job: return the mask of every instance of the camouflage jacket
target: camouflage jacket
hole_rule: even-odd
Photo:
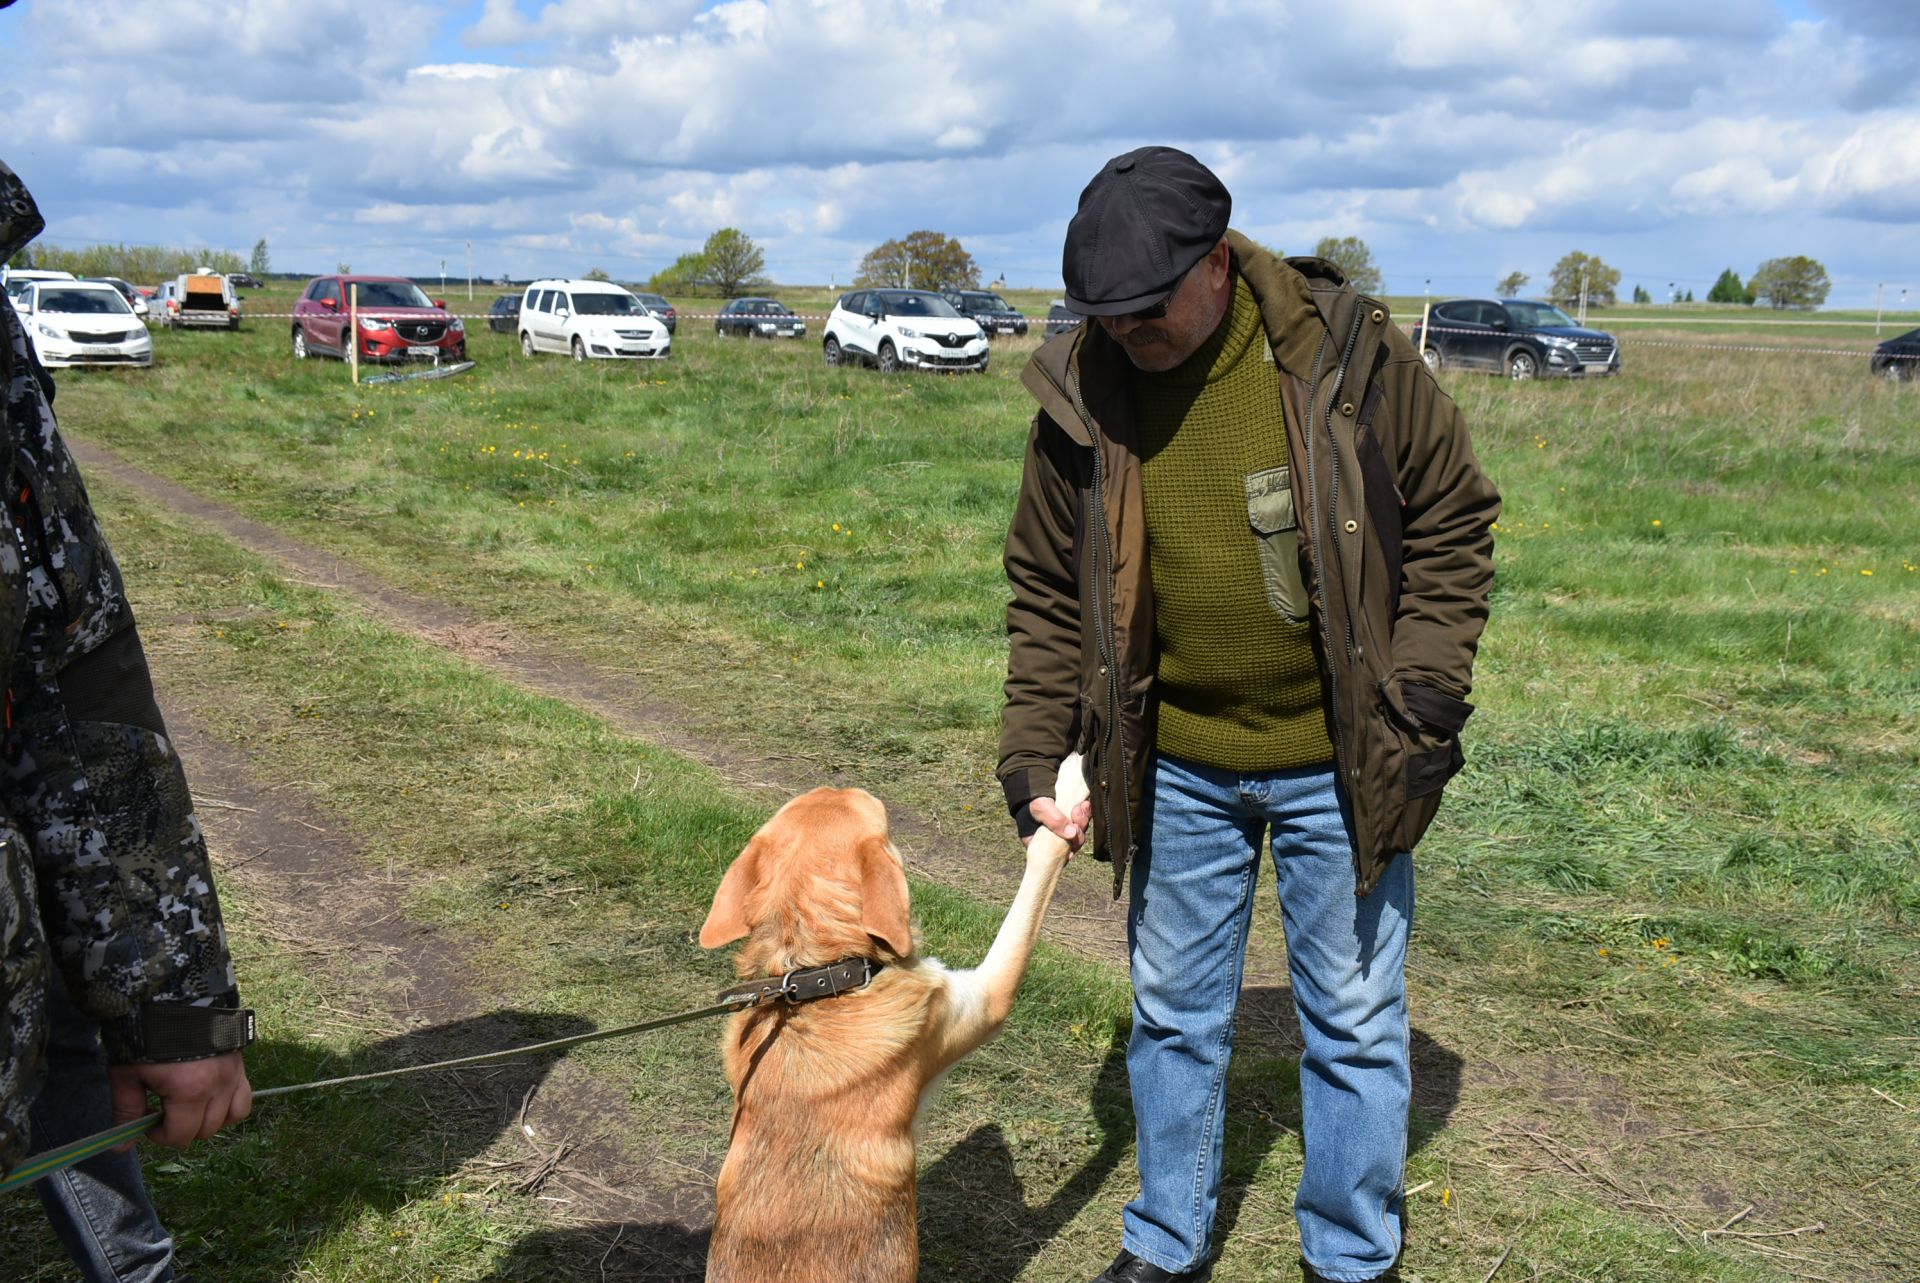
[[[7,681],[0,735],[0,1005],[7,1017],[0,1043],[0,1173],[27,1152],[26,1114],[42,1072],[47,967],[57,966],[78,1006],[99,1021],[109,1061],[121,1063],[143,1059],[143,1009],[154,1003],[236,1006],[238,999],[206,848],[181,767],[166,735],[119,573],[53,417],[53,384],[32,354],[25,330],[9,303],[0,300],[0,386],[5,395],[0,447],[0,657]]]

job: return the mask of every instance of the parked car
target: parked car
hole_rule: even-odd
[[[260,280],[246,272],[230,273],[227,278],[234,287],[255,289],[262,288],[262,284]]]
[[[125,364],[150,367],[153,357],[152,339],[117,287],[102,281],[54,280],[27,280],[13,301],[42,364],[50,368],[84,365]]]
[[[143,319],[147,317],[150,309],[146,297],[136,286],[121,278],[103,277],[84,278],[106,283],[115,287],[127,301],[135,316]]]
[[[988,340],[976,322],[962,316],[939,293],[905,289],[869,289],[841,295],[827,321],[824,342],[825,361],[830,367],[857,360],[889,373],[904,367],[985,372],[989,362]]]
[[[989,291],[963,290],[946,290],[941,294],[960,314],[972,318],[990,337],[995,334],[1008,334],[1024,336],[1029,330],[1028,320],[1000,296]]]
[[[1535,378],[1617,374],[1622,366],[1617,339],[1605,332],[1580,326],[1559,308],[1545,301],[1456,299],[1433,305],[1429,327],[1416,322],[1411,337],[1431,369],[1464,368],[1499,372],[1517,381]]]
[[[488,323],[490,330],[497,333],[510,334],[517,332],[522,298],[520,294],[508,294],[497,297],[489,308]]]
[[[356,343],[360,361],[393,362],[417,359],[458,362],[467,358],[465,323],[406,278],[364,275],[335,275],[312,279],[294,305],[291,329],[292,355],[297,359],[323,355],[346,359]],[[350,312],[358,330],[357,340],[350,332]]]
[[[1049,337],[1078,328],[1084,320],[1083,316],[1066,306],[1064,300],[1056,300],[1051,303],[1044,325],[1045,334]]]
[[[1890,339],[1878,345],[1871,358],[1870,371],[1888,380],[1920,381],[1920,328]]]
[[[70,281],[75,279],[71,272],[46,269],[13,269],[0,266],[0,279],[4,280],[5,289],[9,298],[18,298],[28,285],[37,281],[60,280]]]
[[[677,332],[677,309],[660,294],[632,291],[635,297],[639,299],[655,317],[663,322],[670,337]]]
[[[529,357],[543,351],[571,354],[577,362],[590,358],[663,359],[671,354],[671,336],[664,322],[654,317],[641,300],[622,287],[610,282],[579,279],[551,279],[532,282],[523,293],[519,321],[522,352]]]
[[[783,304],[770,298],[749,297],[731,300],[722,309],[715,320],[716,334],[724,336],[804,338],[806,331],[806,323]]]

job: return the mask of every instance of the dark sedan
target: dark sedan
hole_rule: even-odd
[[[1078,328],[1084,320],[1082,316],[1068,307],[1063,300],[1057,300],[1051,304],[1044,322],[1044,333],[1050,337],[1060,333]]]
[[[989,337],[1000,334],[1024,336],[1028,332],[1029,322],[1024,316],[998,295],[989,291],[965,290],[949,290],[941,293],[961,314],[974,320]]]
[[[1878,344],[1872,356],[1869,369],[1876,375],[1893,381],[1920,381],[1920,328]]]
[[[730,301],[716,317],[716,333],[725,336],[804,338],[806,331],[805,322],[779,301],[767,298],[741,298]]]
[[[633,291],[634,295],[653,316],[664,324],[671,337],[677,331],[677,309],[660,294],[637,291]]]
[[[1618,342],[1611,334],[1580,326],[1557,306],[1539,301],[1458,299],[1433,305],[1430,326],[1416,321],[1411,338],[1431,369],[1456,368],[1480,369],[1503,374],[1516,381],[1542,377],[1618,374],[1621,366]]]
[[[488,319],[489,329],[497,333],[512,334],[517,332],[522,298],[520,293],[498,296],[489,308]]]

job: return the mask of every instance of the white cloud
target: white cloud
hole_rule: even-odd
[[[626,255],[609,269],[646,273],[732,224],[763,242],[773,273],[844,274],[877,241],[926,226],[952,233],[1015,280],[1057,280],[1060,232],[1086,179],[1106,157],[1150,140],[1184,146],[1215,166],[1236,194],[1236,223],[1290,249],[1356,230],[1378,243],[1389,275],[1481,261],[1508,268],[1529,239],[1687,243],[1708,222],[1726,243],[1801,235],[1801,228],[1881,227],[1920,214],[1920,34],[1872,0],[1820,0],[1820,20],[1788,23],[1768,0],[1685,6],[1665,1],[1357,0],[1346,6],[1219,0],[1177,11],[1148,0],[526,0],[450,6],[436,0],[143,1],[103,23],[89,6],[37,4],[0,32],[13,77],[0,94],[0,135],[57,223],[49,238],[176,236],[249,245],[263,227],[285,228],[288,252],[369,260],[353,239],[377,234],[379,254],[405,256],[451,236],[487,244],[511,271],[540,271],[539,252]],[[1882,276],[1887,242],[1835,232],[1829,268],[1869,241]]]

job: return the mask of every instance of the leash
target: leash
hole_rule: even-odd
[[[826,966],[791,971],[780,977],[750,982],[722,991],[712,1005],[668,1016],[504,1050],[254,1091],[254,1101],[347,1085],[395,1078],[422,1073],[462,1069],[559,1051],[590,1042],[627,1036],[742,1010],[776,1000],[795,1005],[864,988],[885,964],[866,958],[847,958]],[[0,1193],[25,1186],[144,1134],[161,1121],[162,1113],[155,1112],[30,1157],[0,1181]]]

